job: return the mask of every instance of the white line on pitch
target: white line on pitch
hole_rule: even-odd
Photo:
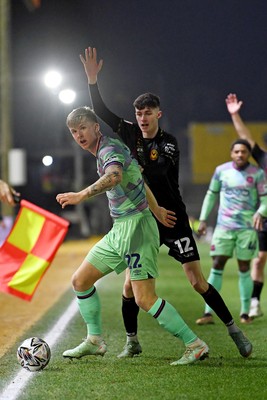
[[[77,312],[78,311],[76,298],[75,298],[64,313],[50,331],[45,335],[44,339],[49,345],[51,349],[54,346],[64,330],[67,325]],[[0,400],[14,400],[21,394],[23,389],[30,379],[34,377],[36,373],[32,372],[22,369],[11,381],[0,395]]]

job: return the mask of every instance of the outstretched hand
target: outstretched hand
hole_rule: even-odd
[[[85,49],[85,52],[84,57],[80,54],[80,59],[83,64],[88,80],[89,85],[90,84],[95,84],[97,81],[97,76],[101,69],[102,69],[103,62],[102,58],[98,63],[97,56],[97,52],[96,48],[89,47]]]
[[[83,199],[82,192],[69,192],[67,193],[62,193],[57,195],[56,198],[57,201],[61,206],[63,210],[67,205],[76,205],[80,203]]]
[[[240,110],[243,103],[242,101],[238,101],[236,94],[234,94],[230,93],[227,97],[225,101],[226,101],[227,108],[229,113],[232,114],[238,113]]]
[[[173,228],[175,226],[177,218],[175,216],[175,212],[168,210],[163,207],[158,207],[157,214],[155,214],[156,217],[160,223],[169,228]]]

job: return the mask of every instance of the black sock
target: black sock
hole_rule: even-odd
[[[135,297],[129,298],[125,298],[127,297],[122,296],[122,313],[124,324],[126,330],[127,336],[133,336],[137,334],[137,326],[138,328],[137,317],[139,312],[139,308],[135,301]]]
[[[258,298],[256,299],[260,300],[261,291],[262,291],[264,283],[262,282],[257,281],[253,281],[253,289],[252,296],[250,297],[254,298]]]
[[[206,292],[202,294],[202,296],[207,304],[211,307],[216,314],[222,321],[225,325],[229,325],[229,324],[233,323],[233,318],[224,301],[216,289],[210,284],[209,283],[209,288]]]

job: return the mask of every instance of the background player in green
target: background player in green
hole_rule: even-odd
[[[111,217],[114,221],[113,227],[90,251],[80,266],[74,274],[72,280],[73,287],[78,300],[79,310],[87,326],[87,339],[78,346],[63,353],[63,357],[78,358],[88,355],[104,355],[107,348],[102,336],[101,311],[100,302],[96,288],[93,284],[104,276],[114,271],[118,274],[128,268],[130,273],[134,295],[139,306],[155,318],[161,326],[173,335],[181,339],[186,346],[186,350],[183,356],[171,365],[178,365],[189,364],[207,357],[209,349],[205,342],[199,339],[185,323],[174,307],[165,300],[158,297],[155,292],[155,279],[158,275],[157,258],[159,247],[159,236],[156,223],[148,207],[144,182],[137,161],[133,159],[127,146],[120,141],[101,134],[99,125],[93,111],[87,107],[81,107],[71,112],[67,118],[67,124],[74,139],[81,148],[90,152],[97,158],[97,171],[100,178],[94,183],[79,192],[59,193],[56,198],[63,208],[69,205],[75,205],[88,198],[106,192],[108,198]],[[149,203],[153,211],[156,212],[156,202],[151,198]],[[174,219],[171,212],[170,220]],[[148,198],[152,193],[148,191]]]
[[[231,337],[238,348],[241,355],[245,357],[249,356],[252,350],[252,345],[235,323],[232,316],[220,295],[214,287],[208,284],[202,272],[200,264],[198,250],[190,227],[189,220],[179,189],[179,148],[175,138],[161,129],[159,123],[162,113],[158,96],[148,93],[139,96],[134,102],[135,114],[137,123],[128,122],[111,112],[105,105],[98,90],[97,79],[98,74],[102,67],[103,61],[98,62],[96,49],[88,47],[85,51],[85,56],[80,56],[87,76],[94,109],[97,115],[109,125],[122,139],[128,146],[134,156],[142,167],[144,176],[158,203],[168,209],[173,210],[178,218],[175,227],[171,229],[158,225],[160,236],[160,244],[165,244],[169,249],[169,254],[182,264],[187,277],[193,287],[213,309],[226,326]],[[127,340],[123,351],[118,357],[131,357],[143,351],[137,337],[137,318],[139,309],[135,299],[128,273],[127,272],[123,291],[122,310]]]
[[[212,238],[210,250],[210,254],[213,260],[213,265],[208,280],[219,292],[221,288],[224,268],[229,258],[233,257],[234,251],[237,259],[239,271],[239,286],[241,306],[240,317],[241,323],[250,323],[249,311],[253,284],[250,273],[250,262],[257,253],[258,249],[258,243],[257,230],[261,228],[262,224],[262,216],[267,216],[267,186],[265,176],[263,170],[249,163],[249,158],[251,154],[251,147],[247,140],[239,139],[231,145],[231,155],[232,161],[219,165],[216,169],[210,182],[208,190],[203,203],[200,215],[200,225],[198,230],[200,234],[205,234],[207,226],[206,222],[219,196],[220,200],[216,225]],[[199,325],[213,323],[212,309],[206,304],[204,316],[197,321]]]
[[[262,228],[258,233],[259,243],[259,252],[256,258],[253,259],[251,273],[253,281],[253,289],[250,310],[248,315],[252,318],[259,317],[263,315],[260,305],[260,297],[264,283],[264,269],[267,259],[267,219],[264,218]],[[252,148],[252,156],[258,164],[265,172],[267,177],[267,152],[258,146],[252,137],[250,130],[247,127],[240,116],[239,112],[242,106],[243,102],[238,100],[236,94],[229,94],[226,99],[227,108],[230,114],[237,133],[240,138],[248,140]]]

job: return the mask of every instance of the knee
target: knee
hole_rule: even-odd
[[[195,291],[201,294],[207,291],[208,289],[208,284],[202,272],[201,267],[199,261],[195,261],[193,262],[184,264],[183,267],[187,277],[191,285]]]
[[[226,264],[225,260],[220,259],[216,257],[213,259],[213,263],[212,267],[213,269],[222,271],[224,270],[225,262]]]
[[[259,252],[258,257],[254,259],[253,265],[253,269],[254,268],[260,271],[263,271],[266,263],[266,259],[267,257],[266,253],[262,252]]]
[[[208,289],[209,288],[209,284],[208,283],[204,277],[201,278],[201,279],[191,282],[191,284],[193,288],[197,293],[201,294],[205,293]]]
[[[196,268],[198,269],[191,270],[190,273],[187,273],[188,278],[191,285],[195,291],[201,294],[207,291],[209,286],[207,281],[204,276],[200,268]]]
[[[77,291],[83,291],[84,289],[84,282],[81,278],[77,272],[75,272],[72,276],[71,282],[72,284],[73,289]]]
[[[144,295],[136,295],[135,297],[135,301],[138,306],[143,310],[146,312],[148,312],[157,300],[157,296],[156,295],[152,295],[150,296],[146,294]]]

